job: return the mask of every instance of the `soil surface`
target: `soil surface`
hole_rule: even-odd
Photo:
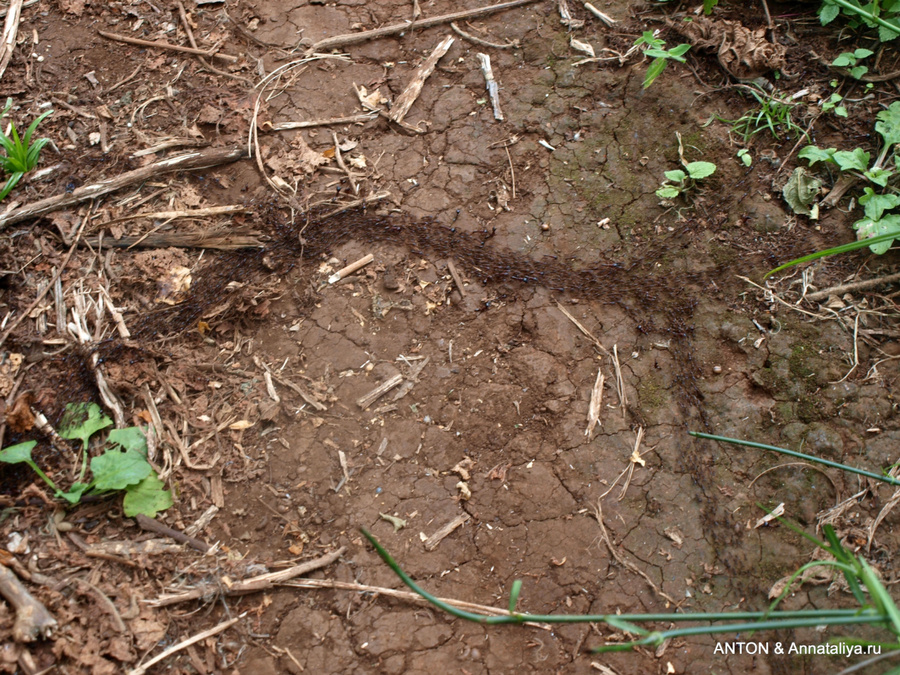
[[[695,8],[610,0],[596,5],[617,22],[609,28],[578,2],[566,26],[555,3],[543,0],[485,16],[441,24],[308,54],[319,39],[410,21],[415,7],[406,2],[230,0],[180,3],[43,0],[24,8],[15,51],[1,84],[19,128],[52,107],[37,133],[52,140],[33,173],[6,200],[20,205],[67,193],[198,147],[245,147],[257,129],[252,158],[195,171],[161,174],[0,230],[3,397],[9,399],[3,445],[36,439],[35,462],[65,482],[73,462],[47,434],[9,417],[20,395],[56,426],[67,404],[100,399],[94,361],[127,414],[120,422],[152,428],[151,459],[175,500],[156,520],[217,546],[207,554],[163,540],[157,555],[140,544],[158,538],[124,515],[120,496],[63,508],[24,465],[2,467],[3,535],[13,568],[60,624],[50,638],[22,645],[12,640],[14,609],[0,607],[0,670],[15,672],[110,673],[129,671],[185,639],[233,618],[238,621],[150,666],[150,673],[834,673],[863,658],[776,654],[775,644],[820,645],[835,636],[885,637],[876,631],[841,629],[680,638],[654,649],[597,654],[591,648],[630,638],[603,624],[485,626],[451,617],[428,605],[351,585],[406,589],[359,531],[367,528],[415,581],[439,597],[505,608],[513,581],[523,580],[518,610],[538,614],[598,614],[766,609],[774,585],[814,558],[814,547],[787,528],[756,524],[774,506],[812,534],[827,521],[891,583],[897,579],[890,487],[760,450],[693,439],[689,430],[769,443],[877,472],[896,462],[896,314],[890,285],[803,302],[800,295],[889,272],[897,258],[856,253],[763,281],[764,272],[793,257],[854,239],[847,199],[815,220],[793,214],[780,193],[797,162],[801,128],[821,147],[875,148],[874,115],[898,96],[892,84],[843,83],[850,119],[820,113],[836,73],[821,62],[873,39],[819,25],[815,3],[769,3],[783,60],[757,74],[793,102],[794,123],[744,139],[727,125],[758,104],[720,56],[699,46],[643,89],[648,60],[628,51],[642,32],[659,29],[669,48],[687,39],[673,28]],[[336,561],[306,575],[321,587],[276,586],[237,597],[227,590],[244,579],[318,558],[344,547]],[[830,578],[810,580],[787,597],[784,608],[855,607],[852,595]],[[670,203],[654,194],[682,157],[716,163],[716,172]],[[443,37],[454,39],[402,120],[390,119],[406,86]],[[188,46],[185,19],[200,50],[217,47],[232,60],[122,43],[97,31]],[[759,7],[723,2],[708,19],[767,32]],[[414,4],[424,19],[481,5],[437,0]],[[477,54],[489,54],[503,119],[496,119]],[[258,245],[234,250],[208,247],[209,238],[249,237]],[[330,275],[370,253],[375,260],[335,284]],[[203,585],[202,597],[162,606],[158,600]],[[354,117],[351,121],[282,130],[278,124]],[[226,205],[243,208],[234,214],[168,214]],[[896,71],[896,53],[885,48],[878,72]],[[596,426],[587,423],[594,391],[602,391]],[[89,340],[76,340],[75,313],[84,316]],[[366,395],[394,380],[380,398]],[[751,150],[749,168],[735,153]]]

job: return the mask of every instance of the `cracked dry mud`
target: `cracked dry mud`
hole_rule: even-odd
[[[215,323],[205,340],[193,333],[172,344],[169,371],[194,381],[182,393],[193,417],[223,407],[258,424],[220,441],[221,463],[184,483],[173,524],[185,526],[211,503],[210,481],[224,479],[224,509],[205,534],[252,561],[269,563],[347,545],[341,562],[313,576],[398,588],[398,581],[358,533],[362,526],[372,531],[412,577],[438,596],[503,607],[513,579],[524,580],[519,610],[538,613],[674,612],[669,596],[684,610],[763,609],[770,585],[808,561],[809,547],[787,530],[746,528],[762,514],[755,505],[785,503],[788,515],[811,528],[816,513],[857,491],[855,478],[793,465],[762,473],[784,462],[756,451],[701,443],[686,434],[691,429],[797,447],[858,466],[890,465],[898,435],[888,385],[841,379],[853,338],[839,327],[739,298],[748,289],[734,277],[771,267],[773,249],[807,251],[810,235],[766,229],[788,216],[768,195],[766,165],[748,173],[734,158],[723,125],[699,126],[730,103],[703,95],[690,71],[672,68],[648,90],[641,89],[644,65],[574,67],[568,36],[550,2],[540,2],[472,22],[492,40],[519,39],[522,49],[490,51],[507,121],[494,122],[472,45],[457,37],[406,118],[428,131],[410,136],[379,120],[338,129],[373,168],[372,185],[392,191],[392,200],[369,208],[372,221],[392,210],[479,238],[500,265],[505,251],[573,269],[614,268],[587,286],[557,291],[533,281],[491,280],[456,256],[465,285],[463,297],[446,268],[450,245],[438,252],[363,231],[320,255],[280,261],[268,273],[257,263],[229,268],[249,288],[279,289],[263,310]],[[585,651],[611,632],[582,625],[481,627],[405,601],[339,591],[284,589],[230,604],[231,613],[253,610],[252,637],[241,634],[230,647],[237,673],[595,672],[593,661],[622,674],[655,672],[825,673],[837,665],[827,658],[715,654],[716,638],[679,639],[658,655],[644,651],[595,656]],[[264,113],[272,121],[326,118],[359,111],[353,84],[380,85],[394,98],[449,27],[439,27],[350,47],[352,62],[326,61],[300,70]],[[396,2],[321,4],[293,1],[228,3],[231,15],[256,23],[255,38],[280,47],[406,19],[410,8]],[[282,216],[263,215],[272,196],[248,161],[184,179],[213,204],[245,200],[260,208],[253,225],[264,230]],[[674,131],[681,131],[688,154],[717,162],[719,171],[691,210],[663,213],[653,192],[678,159]],[[253,356],[324,395],[328,410],[319,413],[276,383],[283,401],[273,412]],[[424,358],[430,359],[408,394],[388,410],[393,391],[361,412],[355,400],[398,373],[405,376]],[[558,302],[620,359],[627,406],[619,406],[611,364],[558,308]],[[188,68],[184,87],[197,89],[192,112],[228,93],[246,110],[247,93],[234,83],[227,92],[202,89],[202,77]],[[586,437],[587,406],[599,366],[607,377],[599,428]],[[216,377],[196,364],[233,363],[248,374],[240,387],[217,390]],[[807,585],[786,601],[791,609],[850,601]],[[358,276],[333,286],[323,283],[331,271],[370,253],[376,262]],[[625,36],[591,23],[582,35],[596,44],[627,48],[639,24]],[[601,539],[594,507],[603,494],[603,518],[614,547],[658,588],[617,562]],[[429,552],[421,540],[464,512],[472,518]],[[638,427],[643,428],[642,456],[625,491],[611,483],[629,466]],[[891,514],[878,532],[887,565],[896,545]],[[99,65],[112,48],[87,36],[85,59]],[[290,152],[290,134],[264,136],[264,153]],[[307,144],[321,152],[331,145],[330,131],[303,131]],[[195,632],[196,619],[172,614],[172,637]],[[429,16],[452,10],[450,3],[423,3]],[[819,644],[821,634],[798,631],[791,640]],[[625,19],[628,2],[614,2],[603,10]],[[334,194],[334,173],[310,180]],[[195,668],[182,654],[171,661],[183,673]],[[200,26],[210,26],[217,15],[200,11]],[[119,253],[116,262],[133,271],[130,254]],[[398,531],[381,513],[407,521]],[[239,140],[240,123],[221,130]],[[894,364],[884,364],[887,382],[896,377]],[[226,616],[215,606],[207,622]],[[266,73],[280,63],[266,56]],[[118,382],[127,391],[127,367]]]

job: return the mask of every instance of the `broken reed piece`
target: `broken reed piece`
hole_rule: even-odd
[[[450,535],[453,531],[467,522],[470,518],[469,513],[462,513],[451,521],[442,527],[424,541],[424,546],[427,551],[433,551],[440,543],[443,539]]]
[[[598,373],[591,394],[588,416],[588,424],[584,433],[591,441],[594,429],[599,423],[599,417],[601,409],[603,390],[605,378],[602,372],[602,369],[598,368]]]
[[[81,186],[70,193],[66,192],[18,207],[0,214],[0,231],[10,225],[98,197],[163,174],[177,171],[207,168],[243,159],[249,156],[248,149],[243,145],[238,146],[209,148],[166,158],[147,165],[92,184]]]
[[[609,27],[612,27],[617,21],[617,20],[604,13],[588,2],[584,2],[584,7],[592,14]]]
[[[10,60],[17,41],[16,39],[19,25],[21,18],[21,12],[23,5],[23,0],[10,0],[3,31],[0,40],[0,77],[1,79]]]
[[[419,95],[427,78],[432,74],[438,62],[447,52],[455,40],[453,36],[446,36],[434,49],[429,56],[415,72],[410,82],[401,94],[396,98],[388,118],[397,123],[401,122]]]
[[[492,104],[494,120],[503,121],[504,117],[500,105],[498,91],[498,84],[494,78],[491,65],[490,56],[483,53],[478,53],[477,57],[486,82],[486,87]]]
[[[403,377],[398,374],[389,379],[367,394],[359,398],[356,403],[363,410],[367,408],[379,398],[402,382]]]
[[[369,264],[374,260],[374,254],[369,254],[364,257],[350,264],[331,275],[328,279],[328,284],[333,284],[337,282]]]

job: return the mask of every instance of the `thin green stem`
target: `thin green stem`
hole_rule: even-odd
[[[888,621],[888,617],[870,608],[862,609],[831,609],[765,612],[761,611],[747,612],[728,612],[685,614],[667,613],[645,614],[565,615],[546,615],[519,613],[497,616],[464,611],[450,605],[418,586],[403,570],[371,533],[362,527],[362,532],[382,559],[409,588],[439,608],[454,616],[479,623],[497,624],[533,622],[542,623],[607,623],[611,621],[643,622],[730,621],[751,621],[757,619],[768,619],[767,623],[777,624],[777,628],[789,628],[793,626],[820,625],[824,623],[875,623]],[[735,625],[757,627],[757,623]],[[718,626],[720,630],[731,630],[731,627]]]
[[[849,12],[857,15],[863,18],[873,22],[896,33],[900,33],[900,26],[890,23],[851,3],[846,0],[833,0],[833,2]]]
[[[900,486],[900,480],[884,474],[878,474],[865,470],[852,467],[828,460],[787,449],[769,445],[698,432],[690,431],[690,435],[701,438],[772,451],[798,458],[867,477],[894,485]]]

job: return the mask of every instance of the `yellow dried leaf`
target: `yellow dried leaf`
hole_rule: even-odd
[[[246,429],[252,427],[254,423],[248,420],[240,420],[229,425],[228,429],[235,430],[241,430]]]

